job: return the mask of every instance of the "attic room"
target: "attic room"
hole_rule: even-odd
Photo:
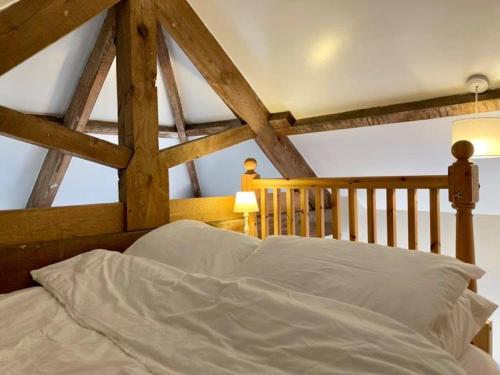
[[[13,374],[425,374],[491,375],[500,373],[500,252],[500,46],[500,4],[493,0],[378,0],[0,0],[0,373]]]

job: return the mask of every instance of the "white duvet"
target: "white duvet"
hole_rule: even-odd
[[[75,348],[64,348],[65,336],[50,348],[38,349],[38,363],[28,353],[36,345],[19,342],[13,348],[0,340],[0,374],[38,373],[133,374],[148,373],[161,374],[385,374],[461,375],[466,374],[453,357],[412,330],[385,316],[338,301],[293,292],[259,280],[243,278],[224,280],[197,274],[192,274],[146,259],[100,250],[96,250],[34,272],[34,277],[64,305],[65,311],[61,309],[61,324],[71,328],[80,339]],[[63,372],[60,357],[68,367],[75,361],[72,371]],[[99,369],[98,364],[102,359],[108,367]],[[84,359],[90,359],[94,347],[94,360],[87,363]],[[31,362],[31,372],[26,370]]]

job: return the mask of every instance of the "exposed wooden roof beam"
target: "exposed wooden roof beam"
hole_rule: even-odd
[[[70,32],[114,4],[119,0],[75,0],[71,1],[63,0],[19,0],[0,12],[0,76]]]
[[[112,8],[105,19],[95,44],[82,74],[63,121],[64,127],[82,132],[85,127],[116,54],[114,40],[115,30],[114,32],[115,16]],[[71,156],[55,150],[48,150],[27,204],[27,208],[40,207],[50,207],[55,199],[57,192],[66,172],[71,160]]]
[[[173,70],[167,45],[162,30],[160,23],[158,23],[157,28],[158,56],[159,64],[166,90],[170,107],[173,115],[178,137],[181,143],[185,143],[189,141],[186,131],[185,121],[182,106]],[[201,190],[195,164],[193,160],[186,162],[186,166],[194,195],[196,197],[201,197]]]
[[[241,125],[241,126],[224,131],[220,133],[211,135],[164,149],[160,151],[160,159],[163,167],[168,168],[187,162],[231,146],[254,138],[255,134],[251,128],[247,125]]]
[[[194,11],[185,0],[170,0],[157,2],[158,11],[157,16],[163,26],[176,41],[214,90],[226,104],[248,124],[255,133],[257,142],[269,159],[283,176],[289,178],[296,176],[309,177],[315,177],[314,172],[303,158],[290,140],[285,136],[278,136],[268,122],[270,114],[244,77]]]
[[[0,106],[0,134],[46,148],[59,150],[67,154],[79,157],[105,165],[116,168],[124,168],[128,165],[132,152],[128,148],[116,145],[76,131],[67,128],[55,123],[33,116],[25,114]]]
[[[157,28],[155,0],[121,0],[117,7],[116,42],[116,56],[119,144],[133,151],[133,155],[127,168],[119,171],[119,199],[125,206],[125,219],[127,231],[154,228],[169,222],[168,170],[162,168],[159,158],[158,125],[158,104],[156,83],[157,77]]]
[[[291,127],[276,130],[280,134],[291,135],[363,127],[397,123],[471,114],[475,112],[474,94],[462,94],[417,101],[369,108],[297,120]],[[500,88],[479,94],[479,112],[500,111]]]

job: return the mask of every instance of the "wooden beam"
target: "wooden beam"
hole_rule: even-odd
[[[174,119],[178,137],[181,143],[185,143],[189,141],[188,137],[186,133],[185,121],[182,106],[173,70],[167,45],[162,30],[161,26],[158,22],[157,27],[158,53],[158,58],[168,98]],[[186,166],[192,187],[193,193],[195,197],[201,197],[201,189],[194,161],[190,161],[186,162]]]
[[[397,123],[463,115],[475,113],[474,94],[462,94],[417,101],[363,109],[296,120],[298,121],[290,127],[277,130],[280,135],[292,135],[363,127]],[[479,94],[479,112],[500,111],[500,88]]]
[[[115,28],[115,13],[110,9],[105,20],[83,72],[75,92],[63,120],[63,124],[66,128],[82,132],[85,127],[116,54],[114,42]],[[71,161],[71,156],[55,150],[48,150],[27,204],[27,208],[36,207],[50,207],[55,199],[57,192]]]
[[[185,129],[187,136],[202,136],[216,134],[228,129],[240,127],[243,124],[237,119],[225,120],[201,123],[186,124]],[[117,123],[113,122],[96,120],[89,120],[84,131],[90,134],[98,134],[117,135],[118,133]],[[290,126],[289,120],[293,117],[290,112],[280,112],[271,114],[269,119],[269,123],[273,128],[278,129]],[[179,138],[176,127],[174,126],[170,126],[160,125],[159,130],[159,138]],[[41,116],[56,122],[61,121],[61,119],[48,116]]]
[[[268,122],[270,115],[268,111],[252,88],[195,12],[185,0],[170,0],[157,2],[157,16],[163,26],[176,41],[214,90],[229,107],[240,117],[247,122],[256,135],[256,141],[270,160],[285,178],[299,177],[315,177],[314,172],[303,158],[290,140],[284,136],[278,136]]]
[[[123,168],[127,166],[132,153],[128,148],[116,145],[76,131],[64,127],[52,122],[33,116],[25,114],[0,106],[0,135],[2,135],[37,145],[43,147],[58,150],[64,153],[92,161],[115,168]]]
[[[25,244],[35,242],[44,242],[84,236],[89,236],[123,231],[123,221],[124,209],[123,204],[117,203],[100,204],[58,207],[0,211],[0,245],[8,245]]]
[[[116,40],[119,143],[133,150],[133,155],[126,169],[119,171],[119,200],[125,204],[126,227],[128,231],[152,228],[157,227],[168,222],[168,171],[160,166],[158,136],[158,109],[156,84],[157,72],[157,49],[155,0],[122,0],[117,7],[117,23]]]
[[[64,0],[19,0],[0,12],[0,76],[35,54],[105,10],[115,4],[119,0],[74,0],[70,1]]]
[[[228,147],[254,138],[255,134],[248,125],[243,125],[237,128],[227,130],[220,133],[184,143],[164,149],[160,151],[160,158],[163,168],[170,168],[176,165],[182,164],[190,160],[193,160]]]
[[[148,232],[146,229],[142,231],[126,232],[114,233],[62,239],[46,242],[42,242],[26,243],[14,245],[0,245],[0,257],[2,260],[2,271],[0,274],[0,293],[6,293],[36,285],[30,275],[30,271],[47,266],[95,249],[105,249],[123,252],[125,250],[140,237]],[[87,221],[84,226],[89,223]]]

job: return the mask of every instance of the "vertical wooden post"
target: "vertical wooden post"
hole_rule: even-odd
[[[273,205],[273,233],[276,237],[276,235],[281,235],[282,233],[282,224],[281,205],[281,201],[280,197],[281,193],[281,189],[279,188],[274,188],[272,193]]]
[[[387,246],[393,247],[397,246],[397,237],[396,214],[396,198],[395,189],[386,189],[386,202],[387,210],[386,208],[387,220]]]
[[[376,189],[367,189],[367,231],[368,243],[377,243],[377,222],[376,199]]]
[[[341,213],[341,205],[340,190],[336,188],[332,187],[331,191],[332,191],[331,195],[332,197],[331,201],[332,227],[332,235],[334,239],[340,240],[342,236],[341,237],[342,232]]]
[[[292,188],[286,190],[286,201],[287,223],[287,230],[286,234],[289,235],[295,235],[296,231],[295,226],[295,190]]]
[[[358,211],[357,189],[353,188],[348,188],[348,196],[349,218],[349,237],[350,241],[358,241],[358,214],[357,209]]]
[[[117,6],[116,32],[118,115],[119,144],[131,148],[134,153],[127,168],[119,171],[119,200],[124,203],[126,227],[128,231],[157,227],[167,222],[169,213],[168,188],[168,171],[161,168],[159,163],[157,89],[156,90],[157,58],[155,0],[123,0]]]
[[[441,234],[440,227],[440,189],[429,189],[430,203],[430,244],[431,252],[438,254],[440,254],[441,247],[441,243],[440,234]]]
[[[408,217],[408,248],[412,250],[418,250],[418,200],[417,189],[407,189]]]
[[[472,211],[479,199],[479,176],[478,167],[468,160],[474,154],[474,148],[471,142],[465,141],[458,141],[452,147],[452,154],[458,160],[448,168],[449,188],[449,200],[452,204],[452,207],[456,209],[456,258],[468,263],[475,264],[475,253],[473,227],[473,218]],[[469,286],[472,291],[477,291],[476,281],[472,280]]]
[[[260,191],[254,190],[252,184],[253,180],[260,177],[256,172],[257,165],[257,161],[253,158],[247,158],[244,163],[245,173],[241,177],[241,191],[253,191],[256,193],[257,201],[259,203]],[[249,234],[252,236],[258,236],[257,221],[257,213],[249,213]]]
[[[309,237],[309,231],[310,227],[309,222],[309,188],[300,188],[300,225],[301,231],[300,235],[304,237]]]
[[[316,237],[323,238],[325,237],[325,226],[324,203],[324,189],[321,187],[315,187],[315,215],[316,233]]]

